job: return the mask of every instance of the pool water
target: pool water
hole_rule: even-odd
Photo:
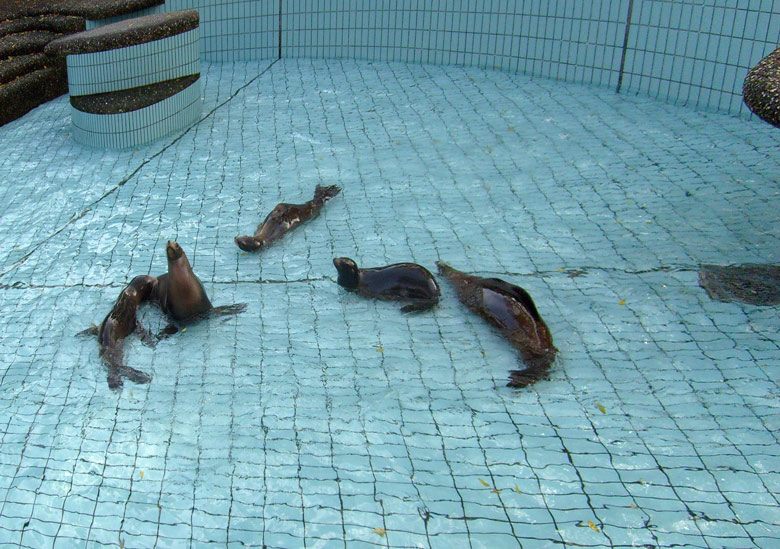
[[[559,82],[483,69],[359,61],[288,59],[275,62],[203,64],[204,116],[194,127],[138,150],[114,152],[83,148],[71,139],[67,97],[61,97],[0,129],[0,232],[0,543],[0,547],[167,546],[364,547],[472,547],[625,546],[775,547],[780,536],[780,407],[778,308],[712,301],[698,284],[698,265],[780,262],[779,132],[767,124]],[[463,307],[442,278],[442,301],[433,311],[405,316],[397,303],[369,301],[339,288],[331,259],[347,255],[366,268],[410,260],[434,270],[438,259],[464,271],[503,278],[530,291],[560,350],[549,379],[519,391],[505,387],[508,371],[518,368],[518,354],[494,330]],[[179,241],[215,305],[246,302],[246,313],[206,320],[150,348],[131,336],[124,351],[127,364],[153,375],[152,383],[109,391],[95,340],[75,335],[107,314],[122,288],[134,275],[166,271],[165,241]],[[244,254],[232,242],[235,235],[250,234],[277,202],[305,202],[319,183],[344,188],[318,216],[260,254]],[[139,316],[155,332],[166,324],[158,310],[144,306]]]

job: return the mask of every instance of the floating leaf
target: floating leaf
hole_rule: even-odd
[[[143,471],[139,471],[139,478],[142,479],[143,479],[144,475],[144,472]]]
[[[508,126],[508,130],[511,131],[515,131],[515,127],[513,126]]]
[[[602,404],[598,403],[597,402],[597,407],[599,411],[603,414],[606,414],[606,409]]]
[[[624,306],[626,303],[626,299],[621,299],[623,300],[620,300],[618,304],[622,306]]]
[[[382,353],[383,353],[384,350],[383,347],[377,347],[376,350],[377,352]]]
[[[635,504],[631,503],[630,505],[629,503],[629,507],[633,509],[639,509],[639,507]]]
[[[589,520],[590,521],[587,521],[588,526],[594,531],[596,532],[600,532],[600,530],[598,526],[593,522]]]
[[[386,529],[382,527],[378,527],[374,529],[374,533],[375,533],[380,536],[383,537],[386,535]]]
[[[183,327],[181,331],[182,333],[186,332],[187,328],[185,327],[184,328]]]
[[[490,484],[485,481],[484,479],[480,478],[478,479],[481,484],[486,487],[490,487]]]
[[[496,494],[500,493],[499,489],[495,488],[494,487],[491,491]]]
[[[517,484],[515,484],[514,489],[516,492],[516,493],[520,494],[522,493]]]

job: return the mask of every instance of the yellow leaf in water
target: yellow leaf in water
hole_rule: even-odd
[[[596,532],[600,532],[600,530],[598,526],[596,524],[589,520],[587,523],[590,528]]]
[[[485,481],[481,478],[478,478],[479,481],[483,486],[488,487],[491,485]]]
[[[245,257],[246,253],[247,252],[241,252],[243,253],[240,255],[244,255]]]
[[[497,494],[500,493],[499,489],[495,488],[494,489],[493,487],[492,492]]]
[[[144,472],[143,471],[139,471],[139,478],[142,479],[143,479],[144,475]]]
[[[186,332],[187,328],[185,326],[181,331],[182,333]]]
[[[377,352],[382,353],[383,353],[383,347],[377,347],[376,350]]]
[[[598,403],[597,402],[597,407],[602,414],[606,414],[606,409],[602,404]]]
[[[386,529],[381,527],[378,527],[374,529],[374,533],[375,533],[380,536],[383,537],[386,535]]]
[[[636,505],[632,503],[633,504],[629,504],[629,507],[633,509],[638,509],[640,508]]]
[[[623,300],[620,300],[618,304],[622,306],[626,304],[626,300],[625,299],[621,299]]]
[[[515,131],[515,127],[513,126],[508,126],[508,130],[511,131]]]
[[[523,493],[520,491],[522,490],[520,490],[518,485],[516,484],[514,488],[515,491],[519,494]]]

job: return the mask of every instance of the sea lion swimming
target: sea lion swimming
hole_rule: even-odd
[[[555,358],[557,350],[554,346],[549,330],[539,314],[531,297],[525,289],[496,278],[484,278],[467,274],[457,270],[438,260],[439,273],[452,283],[461,302],[473,312],[479,315],[499,330],[502,336],[520,351],[521,357],[527,369],[510,371],[510,380],[507,385],[513,387],[523,387],[531,384],[545,376]]]
[[[152,276],[141,275],[134,278],[121,292],[114,306],[98,328],[87,330],[85,332],[98,335],[100,357],[108,369],[107,379],[109,388],[116,391],[123,386],[122,377],[125,377],[136,383],[142,384],[151,382],[151,377],[145,373],[123,364],[123,348],[125,338],[133,332],[138,332],[141,336],[142,340],[148,343],[148,335],[137,321],[136,316],[137,310],[142,301],[149,300],[155,280]]]
[[[422,266],[412,263],[399,263],[383,267],[359,269],[354,260],[344,257],[340,257],[332,260],[338,272],[337,283],[349,291],[353,291],[362,296],[376,298],[382,300],[401,300],[413,302],[400,310],[405,313],[430,309],[438,303],[440,295],[440,289],[432,274]]]
[[[151,299],[159,305],[163,312],[178,324],[190,324],[207,317],[241,313],[246,309],[246,303],[241,303],[217,307],[213,307],[198,277],[194,274],[187,256],[179,244],[173,241],[168,241],[166,247],[166,253],[168,264],[168,272],[157,277],[152,292]],[[169,334],[175,333],[176,329],[170,327],[165,331]]]
[[[274,208],[257,228],[255,234],[251,236],[238,236],[234,239],[239,248],[245,251],[255,251],[272,243],[291,230],[308,220],[317,217],[326,202],[340,193],[341,188],[336,185],[324,187],[317,184],[313,199],[303,204],[296,204],[280,203]]]

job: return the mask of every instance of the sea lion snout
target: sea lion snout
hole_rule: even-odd
[[[333,259],[333,263],[338,273],[337,283],[343,287],[349,289],[356,289],[359,284],[359,274],[357,265],[354,260],[346,257],[338,257]]]
[[[166,254],[169,261],[174,261],[180,258],[184,253],[182,248],[177,242],[168,240],[166,247]]]

